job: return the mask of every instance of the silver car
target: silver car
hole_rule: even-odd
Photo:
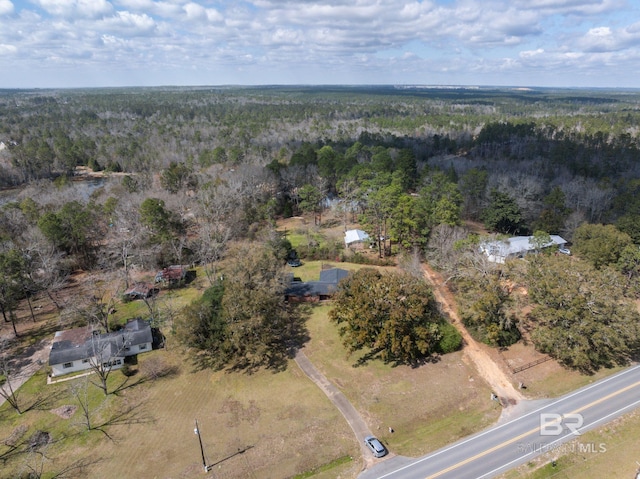
[[[386,449],[378,439],[372,436],[367,436],[364,440],[365,444],[371,451],[374,456],[378,458],[385,456],[387,453]]]

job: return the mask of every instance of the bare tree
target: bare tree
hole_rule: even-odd
[[[89,360],[90,368],[98,379],[97,383],[93,381],[91,382],[103,391],[105,396],[109,394],[108,387],[108,379],[111,373],[116,367],[121,366],[124,360],[124,353],[130,345],[130,337],[126,332],[121,335],[110,334],[108,335],[101,335],[94,331],[89,344]]]
[[[109,231],[107,238],[106,249],[111,251],[111,256],[117,257],[118,261],[122,268],[122,278],[125,288],[129,288],[130,276],[130,271],[134,263],[136,256],[137,249],[140,245],[142,241],[142,232],[139,227],[140,219],[138,208],[132,201],[127,201],[121,205],[119,204],[114,214],[115,218]],[[109,264],[108,267],[113,268],[114,264]]]
[[[84,429],[88,431],[98,431],[114,442],[115,438],[109,430],[115,426],[153,423],[154,419],[149,413],[141,408],[142,404],[140,403],[123,400],[113,409],[106,415],[100,414],[102,409],[101,406],[93,407],[89,392],[88,380],[80,381],[71,386],[69,391],[72,397],[76,399],[81,412],[78,424]]]
[[[96,328],[100,327],[106,332],[110,332],[109,319],[110,315],[114,310],[119,300],[119,293],[121,289],[121,285],[120,281],[114,278],[114,271],[97,274],[93,276],[85,282],[86,294],[77,297],[74,303],[71,304],[71,308],[77,317],[81,318],[87,323],[94,326]]]
[[[0,395],[18,414],[22,414],[21,402],[18,396],[18,381],[17,372],[11,363],[10,356],[8,349],[8,340],[3,338],[0,342]]]
[[[40,230],[34,227],[29,229],[25,236],[25,254],[29,255],[31,267],[28,272],[35,288],[45,292],[58,311],[61,311],[65,306],[58,297],[57,293],[65,287],[68,282],[69,274],[63,266],[63,255],[52,245],[45,239]]]

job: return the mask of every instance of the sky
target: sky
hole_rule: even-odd
[[[640,88],[640,0],[189,0],[0,0],[0,88],[74,88],[79,87],[303,84],[365,84]]]

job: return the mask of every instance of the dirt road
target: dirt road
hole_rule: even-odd
[[[435,297],[444,312],[449,316],[451,321],[461,334],[464,342],[463,353],[474,365],[480,374],[500,399],[503,406],[513,405],[524,399],[522,395],[513,385],[507,375],[500,367],[487,353],[483,348],[469,333],[464,326],[458,314],[455,301],[452,294],[447,288],[442,277],[427,265],[423,265],[425,278],[432,284]]]

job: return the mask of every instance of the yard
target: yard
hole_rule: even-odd
[[[80,477],[188,478],[203,473],[198,438],[193,431],[197,418],[208,465],[213,465],[213,478],[355,478],[362,467],[360,448],[343,417],[320,390],[291,361],[284,372],[259,371],[253,374],[193,369],[187,356],[177,347],[167,323],[168,349],[140,355],[132,377],[128,379],[118,370],[110,376],[110,390],[120,389],[106,398],[91,383],[86,386],[93,425],[118,422],[103,428],[113,439],[98,430],[88,431],[77,398],[87,379],[78,379],[47,386],[45,367],[20,389],[20,399],[28,406],[39,398],[47,401],[19,416],[6,404],[0,407],[0,454],[4,454],[12,443],[32,439],[38,431],[49,433],[51,441],[46,447],[46,460],[34,453],[8,459],[4,470],[13,477],[32,468],[42,467],[46,477],[81,459],[88,462]],[[310,339],[303,350],[319,370],[343,392],[393,454],[417,457],[495,423],[502,409],[489,399],[491,390],[462,352],[441,356],[417,368],[386,365],[376,361],[355,368],[359,355],[347,357],[335,326],[327,319],[330,304],[312,305],[307,325]],[[596,379],[569,372],[550,361],[517,374],[527,385],[526,394],[534,399],[562,393]],[[40,298],[34,303],[38,310],[37,324],[31,323],[23,307],[20,326],[25,346],[39,338],[51,337],[58,321],[47,300]],[[207,286],[202,274],[188,287],[162,292],[159,298],[177,312]],[[500,361],[512,367],[535,359],[537,353],[529,346],[516,345],[501,353],[492,352]],[[116,322],[145,313],[146,306],[140,301],[118,304],[113,316]],[[323,263],[310,261],[298,268],[288,268],[304,280],[316,280]],[[632,443],[633,431],[622,422],[620,439]],[[354,270],[362,265],[323,262],[335,266]],[[80,294],[77,280],[69,294]],[[113,419],[126,412],[119,422]]]
[[[196,418],[199,422],[207,463],[213,464],[216,478],[279,478],[317,471],[316,478],[355,478],[361,469],[360,450],[351,430],[335,407],[292,361],[285,372],[260,371],[251,375],[221,371],[194,371],[187,357],[179,349],[167,329],[169,349],[140,355],[132,377],[128,379],[118,370],[109,377],[111,391],[121,389],[105,398],[99,390],[82,378],[47,386],[45,368],[22,387],[19,398],[28,405],[43,395],[51,396],[44,404],[21,415],[16,414],[6,403],[0,409],[0,437],[26,441],[38,431],[47,432],[53,441],[47,446],[43,470],[52,474],[81,458],[89,463],[82,475],[100,478],[121,477],[181,478],[201,473],[202,465],[197,437],[193,431]],[[305,350],[314,363],[346,394],[372,428],[396,454],[418,455],[490,424],[501,412],[488,398],[489,390],[471,367],[464,363],[461,353],[452,354],[418,368],[393,367],[375,362],[354,369],[355,358],[346,358],[335,328],[327,319],[328,305],[313,306],[308,328],[312,338]],[[88,391],[93,426],[111,421],[124,410],[129,412],[120,423],[103,427],[113,440],[97,430],[87,431],[77,399],[70,394],[74,384]],[[8,461],[6,470],[16,474],[34,466],[39,456],[27,455]],[[184,305],[203,285],[196,283],[188,288],[172,290],[171,302]],[[117,305],[115,316],[121,317],[145,311],[141,301]],[[321,264],[312,262],[298,269],[305,279],[316,277]],[[31,328],[35,332],[46,327],[50,334],[55,328],[55,315],[49,315]],[[29,322],[24,321],[24,338],[28,337]],[[390,425],[396,430],[392,436],[387,432]]]

